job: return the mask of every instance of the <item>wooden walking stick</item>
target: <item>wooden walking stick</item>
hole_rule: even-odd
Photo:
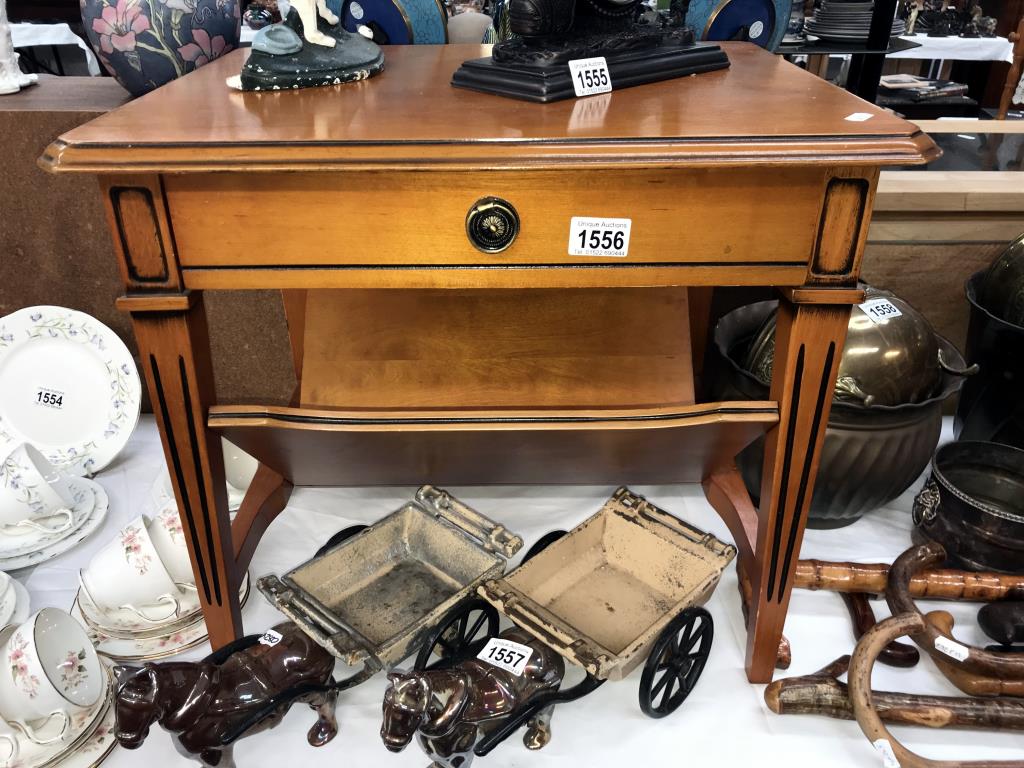
[[[1024,600],[1024,576],[950,569],[928,569],[913,575],[910,585],[910,595],[915,598],[985,602],[1004,600]],[[798,561],[795,582],[795,587],[810,590],[823,590],[884,595],[888,584],[889,566],[885,564],[866,564],[847,562],[830,562],[811,559]]]
[[[907,749],[888,731],[876,707],[875,694],[871,688],[871,674],[879,652],[898,637],[909,634],[913,637],[927,631],[927,620],[917,612],[900,614],[879,623],[865,634],[857,646],[850,663],[849,680],[849,695],[857,722],[873,746],[884,756],[886,765],[897,765],[901,768],[1024,768],[1024,760],[1006,761],[942,761],[925,758]]]
[[[964,728],[1024,731],[1024,700],[1010,698],[982,699],[966,697],[925,696],[894,692],[871,691],[873,704],[883,723],[937,728]],[[776,714],[812,714],[854,721],[855,715],[847,684],[838,680],[850,667],[850,656],[843,656],[815,674],[778,680],[767,686],[764,696],[767,706]]]
[[[921,619],[910,634],[915,643],[935,660],[938,667],[953,684],[968,694],[985,696],[1002,695],[1024,696],[1024,655],[1012,653],[988,651],[961,643],[951,636],[953,619],[947,612],[935,612],[926,617],[920,612],[910,594],[909,586],[914,574],[946,560],[946,551],[939,543],[931,542],[908,550],[896,560],[890,570],[886,600],[893,615],[912,614]]]

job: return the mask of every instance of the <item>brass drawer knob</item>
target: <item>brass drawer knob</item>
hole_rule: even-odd
[[[498,253],[508,248],[518,235],[520,224],[519,216],[513,206],[506,201],[496,197],[487,197],[479,200],[470,208],[466,218],[466,229],[469,240],[478,250],[487,253]]]

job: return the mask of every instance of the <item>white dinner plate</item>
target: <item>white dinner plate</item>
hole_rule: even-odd
[[[67,552],[97,530],[105,518],[109,505],[108,497],[104,489],[96,482],[83,478],[76,478],[75,483],[85,485],[93,492],[95,499],[94,507],[81,527],[71,536],[59,540],[29,553],[0,559],[0,570],[10,571],[37,565]]]
[[[85,313],[52,305],[25,308],[0,319],[0,451],[8,451],[23,441],[34,445],[57,468],[70,475],[85,476],[94,474],[111,462],[126,444],[138,422],[141,396],[141,382],[133,360],[126,346],[111,329]]]

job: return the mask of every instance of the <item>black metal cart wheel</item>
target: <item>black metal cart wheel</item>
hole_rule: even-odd
[[[499,613],[493,606],[482,599],[475,598],[454,607],[429,634],[415,660],[414,669],[419,670],[445,668],[461,660],[475,656],[484,646],[489,638],[496,636],[499,630]]]
[[[661,718],[675,711],[686,699],[699,679],[710,654],[714,632],[712,616],[704,608],[687,608],[666,627],[656,640],[644,667],[639,690],[640,709],[651,718]]]
[[[315,557],[320,557],[338,545],[360,533],[368,527],[367,525],[354,525],[341,530],[333,535],[326,543],[317,550]]]
[[[524,564],[540,553],[567,534],[565,530],[556,529],[549,532],[543,536],[532,545],[522,559],[521,564]]]

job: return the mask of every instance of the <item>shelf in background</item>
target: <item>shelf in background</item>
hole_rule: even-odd
[[[915,43],[898,38],[891,38],[888,49],[878,49],[868,48],[866,44],[846,43],[837,42],[831,43],[820,41],[815,43],[781,44],[775,53],[786,55],[833,55],[866,54],[882,55],[899,52],[921,47],[919,43]]]

